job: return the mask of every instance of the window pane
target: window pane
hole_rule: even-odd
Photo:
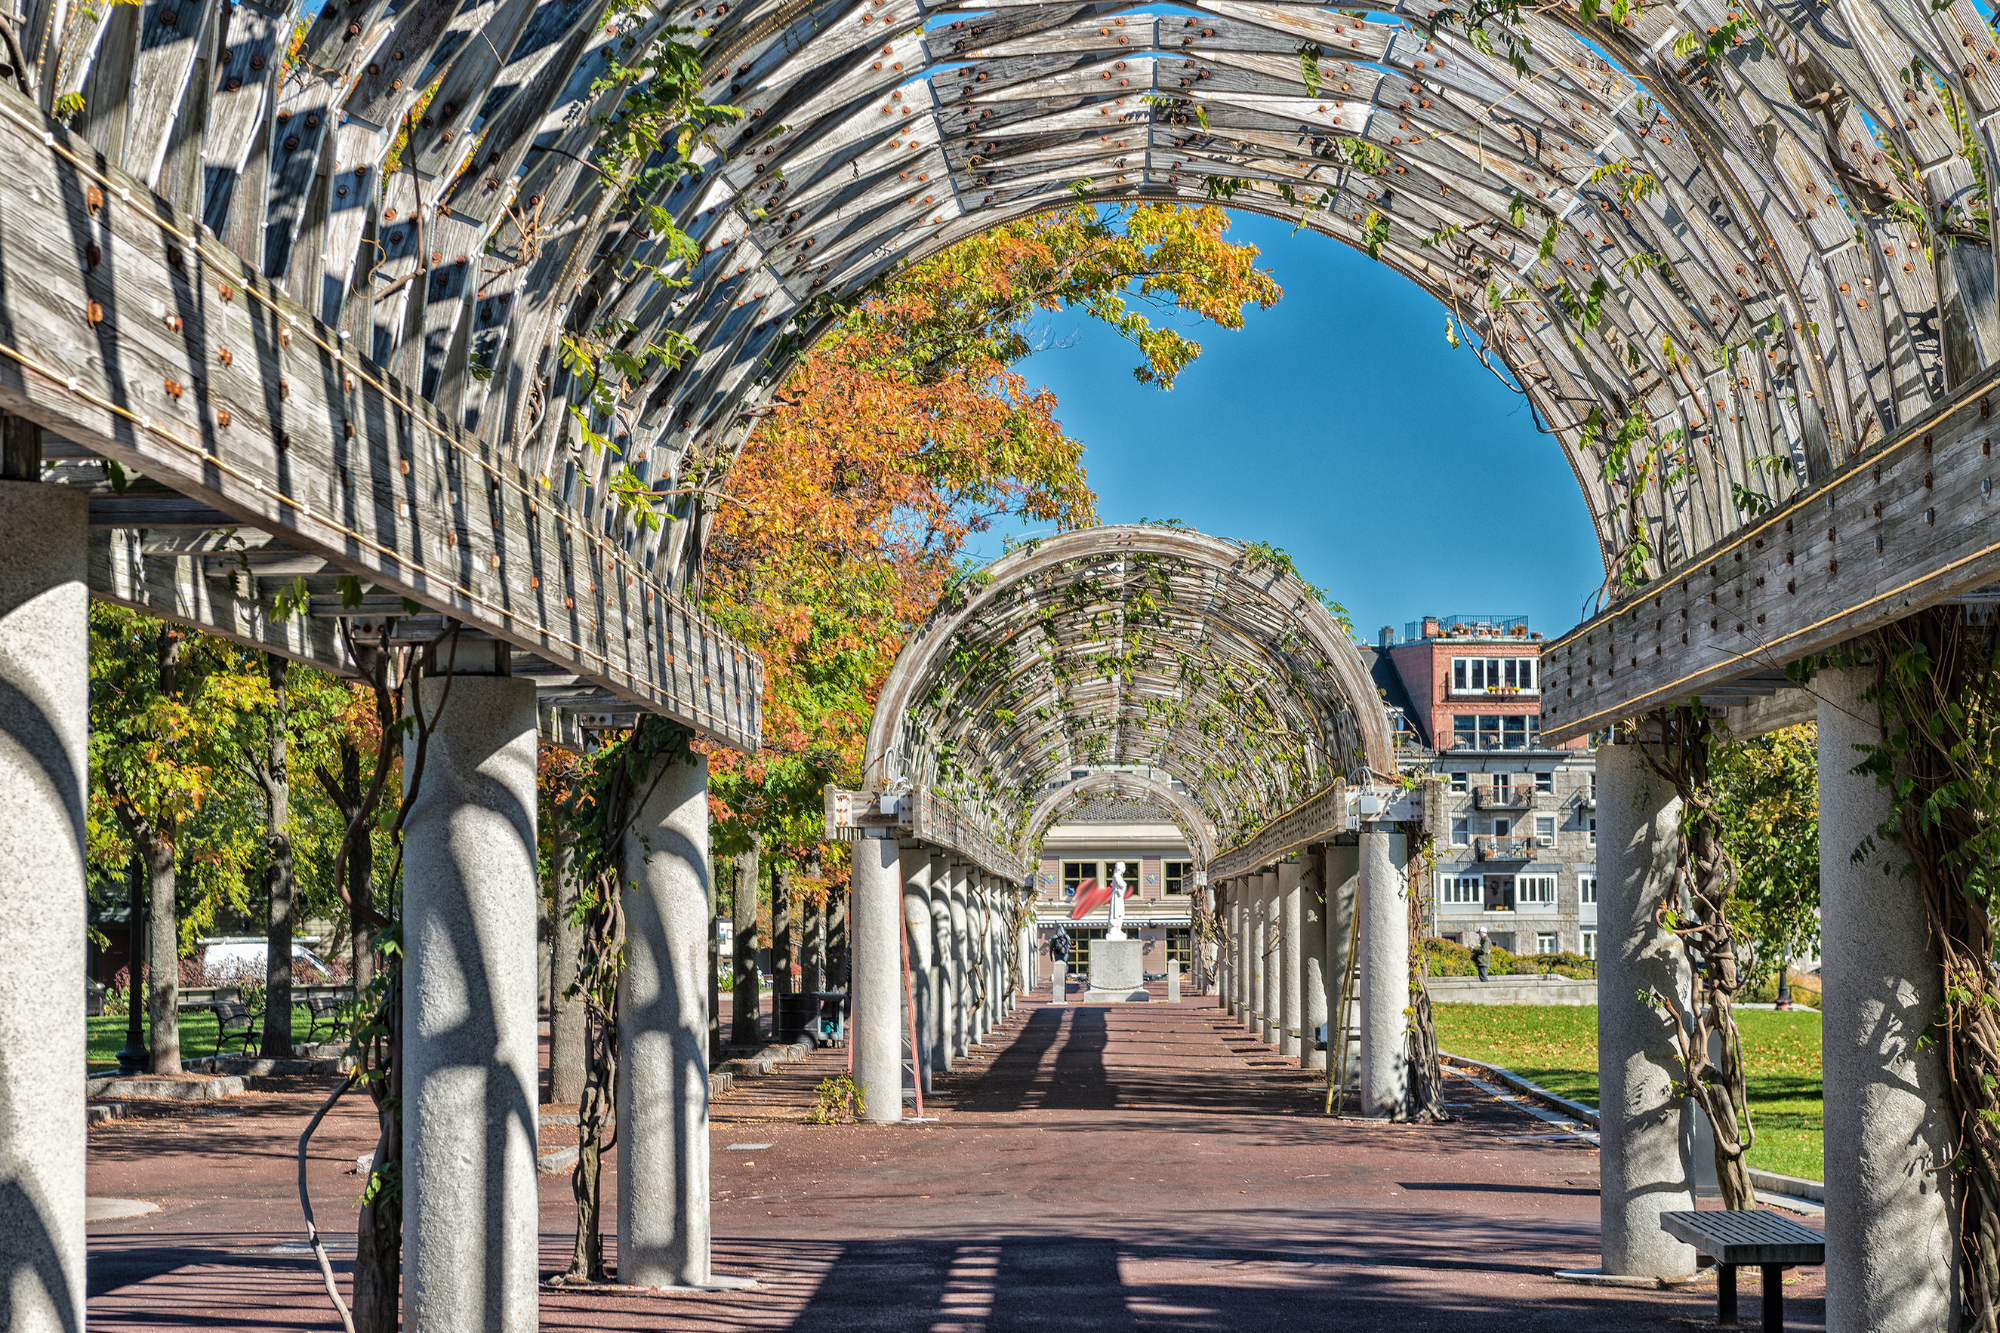
[[[1544,771],[1535,773],[1535,784],[1537,792],[1546,793],[1553,793],[1553,772]]]
[[[1464,772],[1455,772],[1450,775],[1450,790],[1454,792],[1466,792],[1468,788],[1468,774]]]
[[[1475,730],[1476,718],[1468,715],[1461,715],[1454,719],[1454,745],[1460,748],[1472,748],[1476,747]]]
[[[1511,750],[1524,748],[1526,744],[1529,719],[1521,716],[1508,716],[1503,719],[1505,739],[1504,748]]]
[[[1468,661],[1464,658],[1455,658],[1453,662],[1453,688],[1459,690],[1467,689],[1468,673]]]
[[[1468,821],[1464,819],[1454,819],[1452,826],[1452,841],[1454,846],[1466,846],[1469,842],[1469,834]]]
[[[1558,936],[1553,933],[1537,933],[1537,954],[1553,954],[1558,952]]]
[[[1597,881],[1595,876],[1580,876],[1578,881],[1579,889],[1579,903],[1587,905],[1594,905],[1597,901]]]
[[[1522,658],[1520,662],[1520,686],[1524,689],[1534,689],[1535,682],[1536,660],[1532,658]]]
[[[1556,835],[1554,816],[1536,816],[1536,836],[1545,846],[1553,843]]]
[[[1585,958],[1595,959],[1597,955],[1597,932],[1593,930],[1585,930],[1580,933],[1580,951]]]

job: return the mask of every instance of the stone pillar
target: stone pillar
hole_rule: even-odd
[[[971,975],[972,952],[970,947],[968,890],[966,868],[962,862],[952,862],[948,879],[953,981],[948,999],[951,1028],[951,1043],[954,1056],[967,1055],[974,1040],[971,1007],[972,988]]]
[[[1245,965],[1247,938],[1247,922],[1244,910],[1244,894],[1242,880],[1230,880],[1226,887],[1229,930],[1229,951],[1228,955],[1229,993],[1226,1011],[1232,1018],[1242,1021],[1242,1008],[1247,992]]]
[[[975,868],[969,871],[968,926],[972,956],[974,961],[972,1003],[974,1042],[982,1042],[991,1028],[991,1004],[994,987],[990,953],[991,902],[983,873]]]
[[[6,815],[0,822],[0,942],[9,961],[0,971],[0,1271],[11,1295],[11,1329],[34,1333],[80,1330],[85,1322],[85,1092],[86,1028],[82,995],[86,964],[85,821],[88,801],[87,736],[88,675],[87,496],[29,480],[0,480],[0,682],[0,792],[5,793]],[[27,424],[4,418],[0,430]]]
[[[1658,993],[1685,1005],[1689,978],[1683,951],[1658,924],[1655,911],[1664,903],[1679,901],[1673,883],[1681,806],[1669,787],[1645,768],[1636,746],[1607,744],[1597,750],[1599,833],[1597,847],[1601,1225],[1602,1269],[1606,1274],[1661,1277],[1695,1272],[1695,1251],[1659,1229],[1660,1213],[1695,1207],[1688,1171],[1689,1143],[1685,1101],[1672,1092],[1680,1071],[1671,1038],[1671,1021],[1641,996]]]
[[[406,823],[404,877],[404,1310],[408,1328],[533,1333],[538,1323],[536,912],[538,901],[536,812],[537,727],[534,682],[522,676],[426,676],[416,683],[417,702],[434,721],[421,778]],[[414,771],[415,735],[405,743],[405,774]]]
[[[656,779],[625,840],[625,966],[619,985],[619,1059],[617,1085],[618,1281],[644,1288],[704,1284],[710,1280],[709,1091],[707,965],[711,873],[706,761],[656,760]]]
[[[1245,878],[1246,913],[1248,918],[1248,932],[1246,938],[1246,979],[1249,989],[1244,1008],[1244,1026],[1261,1041],[1266,990],[1264,962],[1267,942],[1265,904],[1261,874],[1251,874]]]
[[[1398,871],[1403,855],[1403,835],[1366,827],[1360,836],[1358,904],[1361,920],[1359,987],[1361,1018],[1361,1115],[1402,1120],[1408,1111],[1407,1010],[1409,1003],[1409,944],[1408,905]]]
[[[550,991],[550,1101],[558,1104],[575,1105],[581,1102],[585,1078],[586,1015],[582,995],[571,997],[568,992],[577,981],[583,930],[571,921],[579,890],[571,871],[571,838],[559,824],[552,840],[552,875],[555,890]],[[708,961],[705,949],[702,969],[706,972]]]
[[[1345,1082],[1355,1087],[1359,1074],[1359,1046],[1353,1034],[1358,1006],[1358,975],[1351,984],[1347,977],[1355,963],[1354,928],[1358,900],[1360,848],[1354,845],[1328,844],[1324,864],[1326,891],[1327,1006],[1329,1030],[1328,1067],[1337,1068],[1342,1057],[1337,1041],[1346,1045]],[[1341,1004],[1344,987],[1348,990],[1346,1007]]]
[[[932,1092],[935,1065],[939,1014],[935,986],[934,938],[929,893],[932,858],[928,849],[907,847],[899,853],[899,866],[903,881],[903,914],[908,937],[909,989],[916,1008],[914,1019],[918,1048],[912,1052],[912,1061],[924,1093]]]
[[[1257,998],[1261,993],[1256,957],[1258,943],[1256,881],[1252,876],[1243,876],[1234,881],[1231,895],[1237,899],[1237,967],[1239,982],[1234,1014],[1240,1025],[1247,1029],[1253,1027]]]
[[[931,975],[936,1007],[932,1066],[934,1074],[951,1072],[956,1052],[953,1003],[959,978],[953,956],[951,904],[951,861],[943,853],[933,852],[930,859],[929,892],[932,936]]]
[[[1300,959],[1300,1059],[1302,1069],[1326,1069],[1328,1051],[1334,1036],[1329,1026],[1327,1049],[1320,1048],[1316,1031],[1328,1022],[1328,928],[1326,923],[1324,847],[1315,846],[1302,854],[1304,872],[1299,887],[1298,951]]]
[[[1872,777],[1850,772],[1862,758],[1855,746],[1880,743],[1879,706],[1859,698],[1874,670],[1820,670],[1813,682],[1819,696],[1818,739],[1826,1162],[1827,1217],[1827,1326],[1830,1333],[1903,1333],[1956,1327],[1960,1301],[1951,1173],[1952,1139],[1940,1047],[1918,1044],[1942,1001],[1940,956],[1931,943],[1926,911],[1917,884],[1896,874],[1904,858],[1878,836],[1867,862],[1855,864],[1851,855],[1889,815],[1888,801]]]
[[[1277,869],[1273,865],[1259,875],[1265,926],[1262,952],[1263,982],[1261,997],[1262,1022],[1259,1031],[1260,1040],[1275,1050],[1280,1047],[1283,1016],[1282,902]]]
[[[1277,870],[1280,999],[1278,1052],[1284,1057],[1299,1058],[1306,1043],[1301,1027],[1303,1010],[1302,885],[1304,867],[1301,858],[1294,856],[1278,863]]]
[[[900,862],[895,838],[865,836],[854,844],[852,889],[849,910],[853,1076],[864,1102],[864,1120],[893,1123],[901,1119],[901,963],[899,942]]]

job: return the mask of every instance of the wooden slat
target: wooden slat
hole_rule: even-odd
[[[8,279],[0,322],[10,341],[0,349],[0,403],[198,501],[479,629],[576,671],[627,699],[740,749],[757,746],[761,665],[664,589],[615,545],[593,533],[490,450],[463,436],[411,391],[344,349],[334,331],[313,321],[227,251],[126,178],[89,169],[55,132],[45,141],[18,95],[0,93],[0,158],[14,164],[0,194],[0,228]],[[84,261],[86,244],[99,247],[95,271]]]
[[[1890,447],[1868,451],[1829,480],[1691,560],[1681,576],[1659,581],[1542,648],[1542,734],[1548,743],[1576,738],[1648,710],[1679,703],[1745,677],[1770,675],[1790,662],[1837,647],[1858,635],[1992,581],[2000,569],[2000,497],[1995,496],[1993,403],[2000,400],[2000,374],[1988,374],[1912,424]]]

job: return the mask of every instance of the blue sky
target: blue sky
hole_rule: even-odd
[[[1085,465],[1105,523],[1174,517],[1217,536],[1269,542],[1290,552],[1302,573],[1348,607],[1363,638],[1430,613],[1525,613],[1532,628],[1554,636],[1579,622],[1582,599],[1603,580],[1586,512],[1570,469],[1552,439],[1537,432],[1525,401],[1495,380],[1467,347],[1446,344],[1444,308],[1393,271],[1332,240],[1260,216],[1238,213],[1230,237],[1254,243],[1285,294],[1277,307],[1250,313],[1241,332],[1186,325],[1205,350],[1169,393],[1135,383],[1129,372],[1138,359],[1133,347],[1081,315],[1051,317],[1038,330],[1048,346],[1020,367],[1031,385],[1045,384],[1058,395],[1060,422],[1086,445]],[[997,557],[1003,543],[997,530],[974,539],[978,555]]]

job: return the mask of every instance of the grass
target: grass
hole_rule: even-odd
[[[1757,1137],[1747,1157],[1751,1165],[1768,1171],[1823,1180],[1823,1111],[1820,1016],[1816,1013],[1745,1010],[1736,1015],[1743,1038],[1751,1113]],[[1598,1104],[1596,1006],[1497,1006],[1445,1004],[1435,1008],[1439,1046],[1447,1052],[1503,1066],[1557,1094],[1595,1108]]]
[[[88,1032],[87,1063],[92,1070],[105,1066],[116,1067],[118,1053],[125,1045],[128,1019],[124,1016],[102,1016],[87,1019]],[[217,1019],[211,1011],[191,1010],[180,1015],[180,1045],[184,1060],[205,1057],[214,1052],[217,1030]],[[303,1043],[311,1021],[311,1014],[302,1006],[294,1006],[293,1017],[294,1041]],[[240,1053],[240,1039],[233,1039],[227,1054]],[[322,1038],[330,1040],[326,1035],[326,1025],[322,1024]],[[253,1038],[251,1051],[254,1055],[256,1042]]]

